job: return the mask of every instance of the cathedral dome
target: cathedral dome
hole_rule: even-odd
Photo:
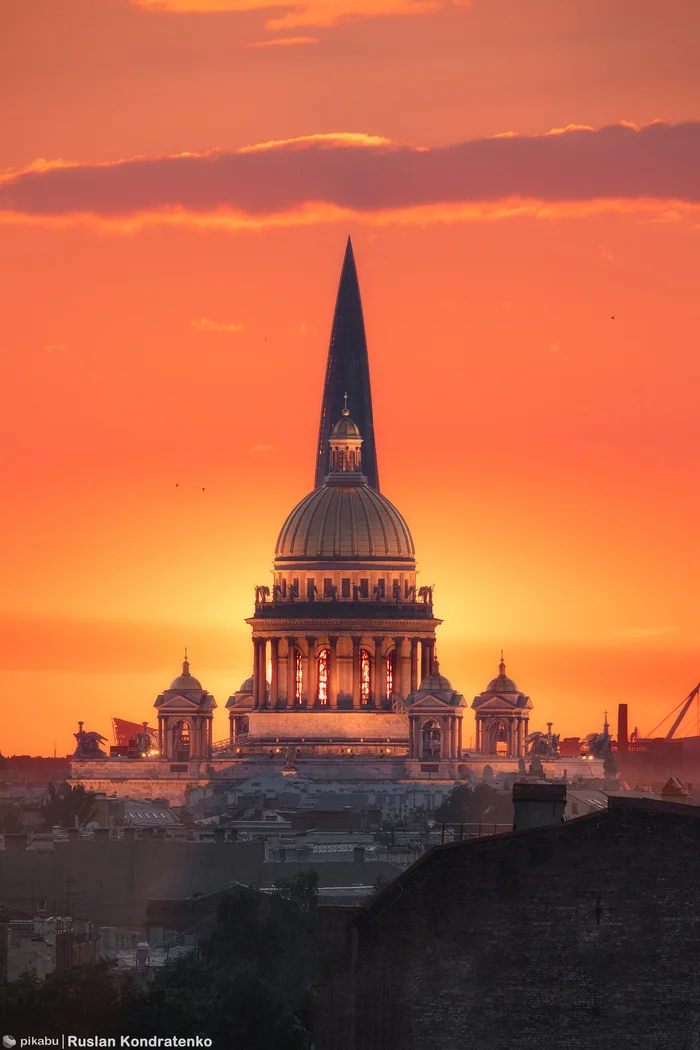
[[[438,691],[453,692],[453,687],[449,680],[443,675],[438,672],[427,676],[423,680],[420,685],[420,692],[434,692]]]
[[[415,549],[408,526],[398,510],[380,493],[358,479],[348,477],[347,484],[326,484],[310,493],[294,508],[282,527],[276,544],[275,559],[289,561],[327,559],[366,559],[415,561]]]

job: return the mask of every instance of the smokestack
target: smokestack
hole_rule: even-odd
[[[626,754],[628,751],[628,706],[625,702],[618,705],[618,725],[617,750],[619,754]]]

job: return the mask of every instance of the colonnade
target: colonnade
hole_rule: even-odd
[[[392,651],[397,655],[394,660],[392,696],[400,699],[417,690],[421,681],[434,670],[435,637],[341,634],[334,635],[274,636],[253,638],[253,709],[293,707],[319,708],[318,656],[324,649],[328,650],[327,677],[327,709],[338,709],[340,663],[351,661],[351,685],[352,709],[359,709],[363,706],[362,687],[362,652],[370,654],[370,695],[367,699],[375,709],[385,708],[392,698],[386,696],[386,661]],[[339,655],[338,646],[341,639],[352,646],[351,655]],[[281,667],[286,660],[285,696],[280,689]],[[280,643],[285,640],[287,649],[286,658],[280,656]],[[269,695],[267,677],[268,654],[270,665]],[[346,644],[342,647],[347,651],[350,647]]]
[[[213,740],[213,719],[211,715],[189,715],[182,713],[175,713],[166,715],[158,715],[158,749],[162,758],[174,758],[175,746],[174,734],[180,723],[185,723],[189,731],[189,759],[205,759],[211,757]]]
[[[429,715],[425,716],[409,716],[409,756],[418,759],[458,759],[462,754],[462,725],[463,719],[461,713],[455,713],[444,716]],[[425,729],[437,726],[440,730],[440,756],[431,756],[424,754],[423,741],[423,733]]]
[[[504,724],[506,728],[506,744],[508,757],[523,757],[525,753],[525,740],[528,730],[528,718],[508,715],[502,716],[495,715],[481,717],[477,713],[475,723],[475,749],[480,752],[495,753],[495,750],[489,751],[490,743],[488,736],[492,728],[497,725]]]

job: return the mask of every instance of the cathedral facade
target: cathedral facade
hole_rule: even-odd
[[[380,491],[367,349],[360,292],[352,246],[348,239],[336,301],[322,403],[313,487],[287,515],[277,538],[270,584],[256,585],[254,613],[247,621],[252,633],[252,674],[227,701],[229,739],[214,743],[212,729],[215,700],[191,673],[186,654],[182,672],[156,700],[158,723],[157,743],[146,734],[147,745],[109,756],[77,750],[72,778],[106,791],[128,780],[131,794],[183,796],[183,785],[246,779],[262,767],[329,779],[454,780],[495,761],[513,765],[524,755],[531,701],[505,675],[505,666],[473,704],[477,723],[476,749],[467,751],[463,724],[467,703],[440,671],[436,657],[436,630],[442,621],[434,613],[432,587],[419,584],[413,538],[403,515]]]

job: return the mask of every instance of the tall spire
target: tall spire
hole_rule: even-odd
[[[342,414],[345,406],[344,395],[348,396],[354,419],[364,440],[362,449],[363,471],[370,486],[378,491],[379,484],[372,411],[368,355],[358,278],[351,241],[348,237],[337,296],[328,355],[316,458],[315,488],[321,487],[330,469],[330,456],[329,439],[331,430]]]

